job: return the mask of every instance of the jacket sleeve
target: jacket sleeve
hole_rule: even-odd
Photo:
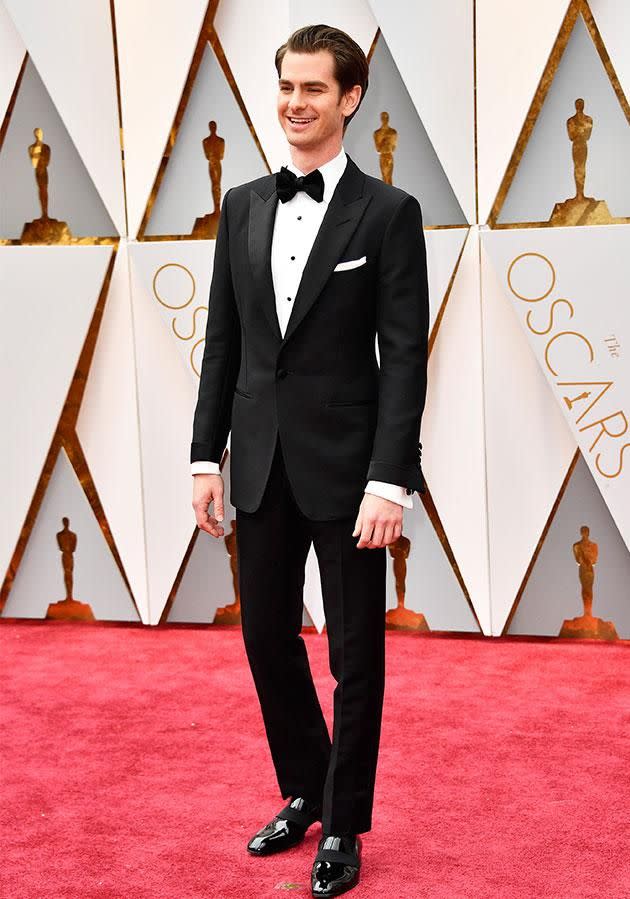
[[[428,349],[429,307],[426,249],[420,204],[414,196],[407,194],[398,205],[386,228],[379,257],[377,295],[377,336],[380,362],[378,419],[367,478],[384,481],[423,492],[427,491],[421,466],[420,425],[426,397]]]
[[[234,390],[240,365],[241,347],[240,322],[236,306],[229,256],[228,200],[232,187],[224,195],[220,214],[209,297],[205,342],[196,407],[194,414],[190,455],[190,462],[222,458],[231,425],[231,413]]]

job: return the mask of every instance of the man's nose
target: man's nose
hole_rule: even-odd
[[[305,103],[302,95],[294,93],[291,97],[289,104],[289,109],[300,109],[304,107]]]

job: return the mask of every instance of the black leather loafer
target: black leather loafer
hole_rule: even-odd
[[[312,895],[316,897],[324,897],[337,896],[351,889],[359,882],[360,872],[362,841],[360,835],[343,834],[339,836],[331,835],[323,836],[318,845],[318,849],[313,866],[311,876]]]
[[[296,797],[268,823],[252,837],[247,845],[247,851],[256,856],[268,855],[283,851],[296,845],[303,840],[307,829],[316,821],[321,819],[321,807],[312,805],[301,797]]]

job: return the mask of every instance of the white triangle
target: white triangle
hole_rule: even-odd
[[[135,237],[139,229],[184,87],[207,6],[209,0],[162,0],[157,9],[154,0],[135,0],[131,3],[115,0],[115,9],[125,153],[125,177],[129,236]]]
[[[76,545],[72,553],[72,580],[71,599],[88,604],[96,621],[110,620],[137,621],[138,615],[131,597],[92,509],[63,447],[58,456],[45,494],[3,612],[3,617],[26,617],[45,618],[49,605],[65,600],[67,595],[61,549],[56,538],[60,531],[67,530],[76,536]],[[62,520],[68,518],[67,528]]]
[[[14,90],[19,72],[25,56],[26,48],[5,7],[4,3],[0,0],[0,122],[4,119],[10,99]]]
[[[62,11],[56,3],[43,4],[37,0],[5,0],[6,5],[36,67],[119,233],[125,234],[124,196],[114,52],[109,0],[92,0],[89,4],[79,0],[66,0]]]
[[[482,252],[482,272],[485,421],[492,614],[493,634],[501,634],[527,569],[575,452],[576,442],[549,388],[485,249],[486,231],[481,234]]]
[[[370,5],[410,95],[468,222],[475,223],[474,128],[473,32],[472,4],[466,0],[457,0],[446,4],[393,2],[389,0],[370,0]]]
[[[479,223],[486,222],[513,152],[528,110],[551,51],[568,6],[568,0],[532,0],[526,4],[508,3],[503,0],[478,0],[476,7],[476,42],[478,181]]]
[[[428,230],[424,232],[427,254],[427,266],[430,308],[429,333],[431,332],[445,296],[468,232],[467,228],[444,229]]]
[[[45,461],[103,283],[112,248],[108,246],[61,247],[40,246],[8,246],[0,249],[0,282],[4,285],[0,297],[3,326],[0,332],[0,354],[8,376],[0,382],[0,393],[5,439],[0,442],[0,492],[3,497],[3,513],[0,526],[0,571],[6,571]]]
[[[469,232],[452,288],[429,360],[427,398],[421,426],[423,468],[432,497],[484,633],[491,633],[488,561],[483,418],[483,402],[478,230],[474,225]]]
[[[321,586],[321,580],[316,553],[313,545],[311,545],[306,561],[305,573],[304,596],[304,605],[318,633],[322,633],[326,621],[325,616]]]
[[[148,623],[148,601],[141,484],[142,480],[132,314],[129,279],[127,242],[123,240],[119,245],[93,357],[77,422],[76,430],[126,574],[144,623]]]

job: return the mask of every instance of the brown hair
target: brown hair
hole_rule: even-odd
[[[279,78],[281,74],[281,64],[287,50],[303,53],[315,53],[321,50],[329,50],[333,57],[333,74],[340,86],[340,97],[358,83],[361,87],[361,95],[356,109],[345,119],[343,128],[344,132],[351,120],[358,110],[368,89],[368,81],[369,67],[367,59],[362,49],[345,31],[323,24],[305,26],[293,32],[285,43],[276,51],[275,64]]]

